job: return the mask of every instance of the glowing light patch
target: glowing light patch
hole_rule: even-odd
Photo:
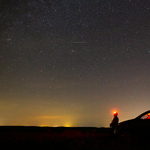
[[[40,127],[47,127],[47,125],[40,125]]]
[[[150,116],[150,113],[149,113],[147,114],[146,115],[146,116]]]
[[[66,123],[65,125],[64,123],[64,127],[70,127],[72,125],[70,123]]]
[[[116,114],[119,113],[115,110],[114,112],[113,110],[113,114]]]

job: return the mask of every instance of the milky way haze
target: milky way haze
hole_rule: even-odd
[[[18,0],[2,0],[0,3],[0,79],[0,125],[35,125],[40,126],[44,125],[51,126],[93,126],[100,127],[108,126],[112,119],[111,110],[118,109],[120,121],[132,118],[149,109],[150,109],[150,0],[84,0],[28,0],[24,1]]]

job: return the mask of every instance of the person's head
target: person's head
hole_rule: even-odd
[[[117,117],[118,115],[118,113],[114,114],[114,117]]]

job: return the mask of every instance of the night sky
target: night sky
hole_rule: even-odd
[[[150,0],[28,0],[24,1],[20,0],[1,0],[0,5],[0,125],[20,125],[43,126],[77,126],[108,127],[113,117],[112,113],[113,109],[118,111],[120,121],[133,118],[150,109]]]

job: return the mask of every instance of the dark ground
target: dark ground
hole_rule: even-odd
[[[1,146],[4,146],[4,149],[33,149],[31,150],[38,149],[47,149],[62,150],[66,149],[75,150],[88,150],[86,149],[95,150],[127,150],[140,150],[147,149],[149,145],[149,141],[148,141],[144,139],[139,139],[135,141],[131,141],[125,138],[109,138],[109,133],[110,129],[108,128],[83,127],[68,127],[70,128],[64,127],[33,127],[13,126],[1,126],[0,129],[0,142]]]

